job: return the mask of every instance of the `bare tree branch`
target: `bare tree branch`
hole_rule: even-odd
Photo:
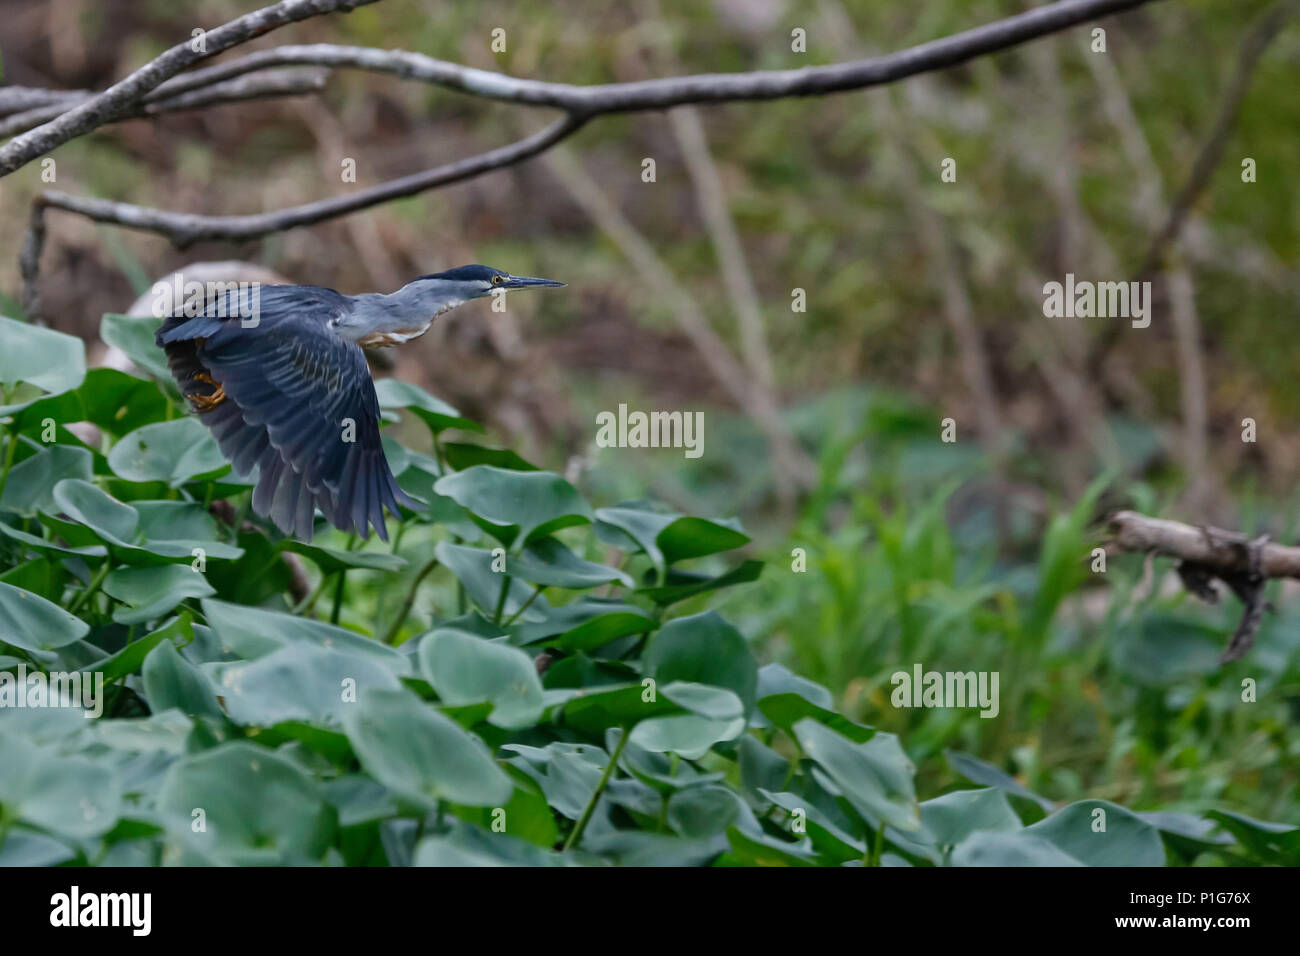
[[[325,88],[329,72],[324,68],[275,70],[252,76],[240,77],[162,98],[147,97],[111,122],[148,117],[170,112],[197,109],[223,104],[317,92]],[[59,102],[41,106],[0,119],[0,136],[8,136],[49,121],[65,113],[71,104]],[[83,102],[95,96],[86,92],[79,101]]]
[[[1211,176],[1218,165],[1261,56],[1280,31],[1285,22],[1297,9],[1297,0],[1281,0],[1263,14],[1243,38],[1234,72],[1226,89],[1213,125],[1199,153],[1186,182],[1176,197],[1163,227],[1153,240],[1140,273],[1144,276],[1156,271],[1165,250],[1178,235],[1191,208],[1208,184]]]
[[[1170,520],[1154,518],[1132,511],[1118,511],[1108,516],[1107,523],[1110,536],[1107,549],[1116,552],[1153,553],[1207,566],[1226,573],[1243,573],[1250,570],[1250,559],[1247,551],[1253,540],[1246,535],[1213,527],[1201,527]],[[1259,548],[1259,572],[1266,578],[1300,578],[1300,548],[1265,542]]]
[[[464,66],[405,51],[387,51],[326,44],[282,47],[255,53],[234,62],[195,72],[192,79],[200,85],[266,67],[292,64],[358,68],[426,82],[476,96],[531,106],[547,106],[585,115],[660,109],[691,103],[709,103],[819,95],[857,89],[893,82],[919,73],[945,68],[1104,16],[1150,3],[1154,0],[1060,0],[1014,16],[891,54],[846,63],[788,70],[696,75],[633,82],[586,86],[522,79]]]
[[[244,241],[333,218],[368,207],[466,179],[522,161],[565,139],[584,124],[582,118],[566,116],[530,137],[497,149],[384,183],[368,189],[271,212],[239,216],[206,216],[172,212],[120,202],[75,196],[51,190],[34,200],[39,204],[80,214],[93,220],[164,235],[181,249],[200,240]]]
[[[376,0],[282,0],[275,4],[241,16],[203,35],[201,45],[190,40],[173,47],[100,94],[41,126],[16,137],[0,149],[0,177],[9,174],[71,139],[89,132],[125,114],[148,93],[192,64],[290,23],[327,13],[350,10]]]

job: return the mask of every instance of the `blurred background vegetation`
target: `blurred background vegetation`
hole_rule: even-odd
[[[1168,563],[1113,558],[1105,576],[1088,571],[1099,515],[1116,506],[1294,540],[1300,451],[1300,354],[1287,332],[1298,311],[1300,30],[1288,23],[1261,58],[1219,164],[1154,285],[1154,321],[1144,330],[1108,319],[1045,319],[1041,285],[1070,273],[1099,281],[1132,278],[1207,137],[1251,25],[1268,2],[1154,4],[1106,22],[1107,54],[1089,53],[1090,26],[879,91],[598,119],[553,154],[463,184],[252,244],[205,243],[181,252],[158,239],[51,212],[41,288],[49,324],[95,342],[102,313],[123,311],[159,277],[195,261],[246,260],[298,282],[353,292],[394,289],[414,276],[473,261],[570,283],[561,295],[512,298],[504,315],[479,306],[449,314],[426,337],[390,353],[390,370],[492,424],[493,440],[572,478],[598,503],[651,496],[691,513],[740,516],[769,564],[759,583],[725,592],[725,608],[761,653],[833,688],[847,714],[899,734],[931,786],[954,782],[943,749],[975,753],[1055,801],[1097,796],[1140,809],[1218,807],[1300,825],[1300,603],[1279,584],[1255,651],[1226,669],[1216,663],[1241,606],[1204,607],[1171,584]],[[283,29],[243,50],[317,41],[403,48],[512,75],[579,83],[825,63],[907,47],[1025,9],[1018,0],[638,2],[619,4],[393,1]],[[337,71],[322,96],[242,104],[119,124],[59,149],[55,189],[199,214],[249,214],[335,195],[495,147],[541,127],[548,115],[380,76]],[[100,90],[199,27],[212,27],[255,6],[234,0],[2,0],[4,83]],[[717,378],[682,328],[683,309],[696,308],[760,383],[767,363],[785,427],[814,465],[803,488],[774,468],[768,434]],[[932,670],[999,670],[1001,716],[981,721],[975,711],[893,709],[889,676],[917,662]],[[618,407],[705,411],[705,454],[594,447],[596,413]],[[0,183],[0,313],[22,317],[17,262],[29,201],[47,185],[34,163]],[[383,599],[379,584],[353,594],[343,620],[369,620]],[[762,335],[746,341],[746,288],[753,288]],[[741,261],[724,270],[727,224],[740,239]],[[721,225],[700,200],[719,189],[726,205]],[[428,611],[453,598],[430,585],[417,605]],[[507,53],[489,51],[492,28],[507,29]],[[1258,703],[1241,703],[1242,679],[1258,681]],[[939,441],[941,419],[957,421],[957,443]],[[790,52],[793,28],[807,30],[807,54]],[[957,159],[956,183],[939,181],[943,158]],[[343,159],[356,159],[357,183],[339,182]],[[1256,161],[1258,182],[1241,182],[1242,158]],[[1242,419],[1258,422],[1258,442],[1242,442]],[[806,549],[807,572],[792,571],[792,549]],[[643,158],[656,159],[656,182],[641,181]],[[806,290],[807,312],[791,311],[793,289]]]

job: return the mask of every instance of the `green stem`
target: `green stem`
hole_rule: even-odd
[[[525,602],[501,627],[508,627],[528,609],[528,608],[545,589],[546,585],[536,585],[533,593]]]
[[[505,573],[494,613],[493,621],[497,626],[501,626],[501,619],[506,602],[512,578],[510,574]]]
[[[7,446],[2,470],[0,470],[0,495],[2,495],[8,480],[9,473],[15,457],[18,443],[18,435],[16,431],[8,435]]]
[[[297,605],[290,611],[295,615],[302,615],[310,611],[315,604],[323,590],[329,577],[327,574],[322,574],[315,588]]]
[[[599,799],[606,787],[620,758],[631,733],[628,728],[622,728],[620,739],[600,780],[564,845],[563,849],[567,851],[578,844]]]
[[[106,559],[99,569],[91,579],[86,588],[82,590],[68,607],[69,613],[75,614],[98,589],[110,570],[111,562]]]
[[[330,621],[331,624],[337,625],[339,621],[344,590],[346,574],[346,568],[338,572],[335,586],[332,611]]]
[[[397,615],[381,641],[386,644],[392,644],[413,605],[419,586],[423,580],[438,564],[438,560],[435,558],[430,560],[418,573],[412,582],[407,594]]]
[[[865,841],[867,845],[867,854],[864,859],[864,865],[872,867],[879,867],[885,841],[885,826],[883,822],[877,832],[868,831],[865,836]]]

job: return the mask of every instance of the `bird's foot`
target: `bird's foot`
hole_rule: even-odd
[[[199,413],[203,413],[213,410],[225,401],[227,397],[223,386],[215,381],[205,372],[198,372],[193,377],[195,381],[214,386],[215,391],[207,395],[199,393],[188,393],[187,397],[193,402],[195,411]]]

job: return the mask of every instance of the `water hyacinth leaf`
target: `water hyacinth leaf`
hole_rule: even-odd
[[[130,625],[159,618],[187,599],[208,597],[216,593],[201,573],[186,565],[169,564],[153,567],[116,568],[107,575],[102,584],[103,591],[129,607],[115,609],[113,619],[119,623]]]
[[[106,833],[115,824],[122,810],[122,793],[119,778],[105,765],[80,756],[65,754],[41,747],[20,736],[0,735],[0,799],[0,805],[9,819],[23,822],[52,833],[73,838],[88,838]]]
[[[743,733],[745,724],[743,718],[727,719],[714,719],[691,714],[649,718],[639,723],[632,729],[630,741],[646,751],[661,753],[674,753],[688,760],[698,759],[716,743],[732,740]]]
[[[90,482],[77,479],[64,479],[56,485],[53,492],[53,504],[72,521],[83,525],[107,544],[136,544],[139,516],[134,508],[112,497]]]
[[[748,835],[733,825],[727,829],[726,834],[730,849],[726,862],[743,866],[794,866],[805,867],[818,865],[816,855],[805,845],[781,841],[766,835]]]
[[[128,644],[118,652],[81,670],[101,674],[106,683],[122,676],[140,671],[149,653],[161,642],[168,641],[178,644],[186,644],[193,640],[193,627],[189,614],[183,610],[178,616],[171,619],[155,630]]]
[[[382,690],[398,690],[401,685],[397,676],[388,668],[370,659],[297,641],[251,661],[228,662],[205,665],[207,676],[224,701],[227,715],[235,722],[244,725],[268,726],[288,721],[339,724],[347,710],[356,706],[370,694]]]
[[[732,570],[716,576],[691,572],[668,570],[665,585],[640,589],[638,593],[661,605],[667,605],[709,592],[741,584],[752,583],[760,578],[764,565],[763,561],[747,560]]]
[[[685,681],[722,687],[732,690],[744,703],[746,715],[753,710],[757,685],[757,664],[745,638],[728,622],[714,611],[676,619],[663,626],[649,641],[642,659],[645,672],[661,684],[676,681]]]
[[[82,384],[74,390],[41,400],[25,408],[18,417],[22,430],[39,429],[47,417],[61,424],[88,421],[116,438],[147,424],[164,420],[167,415],[168,400],[153,382],[140,379],[113,368],[96,368],[88,371]]]
[[[758,710],[772,727],[778,727],[794,737],[794,725],[807,717],[823,723],[832,730],[847,737],[856,744],[864,744],[876,735],[875,727],[868,727],[864,724],[851,721],[832,710],[822,708],[797,693],[775,693],[758,701]]]
[[[442,477],[434,486],[435,491],[450,498],[470,512],[481,526],[511,550],[518,551],[525,544],[548,535],[562,528],[591,522],[593,516],[590,506],[566,480],[551,472],[525,472],[480,465]]]
[[[23,829],[15,828],[9,832],[3,844],[0,844],[0,868],[13,867],[40,867],[55,866],[74,858],[77,854],[66,845],[44,834]]]
[[[1300,865],[1300,829],[1290,825],[1260,821],[1239,813],[1214,810],[1206,815],[1238,839],[1240,843],[1266,862],[1289,866]]]
[[[1071,804],[1026,829],[1026,833],[1042,838],[1085,865],[1098,866],[1162,866],[1166,860],[1164,846],[1157,829],[1126,808],[1102,800],[1083,800]]]
[[[641,608],[615,599],[584,597],[568,604],[548,609],[541,619],[518,628],[517,643],[525,645],[543,641],[548,645],[571,651],[588,651],[605,645],[618,638],[651,630],[655,624],[654,618]]]
[[[500,468],[523,471],[536,471],[540,469],[509,449],[487,447],[471,443],[444,442],[442,446],[443,456],[452,470],[461,471],[477,465],[489,465]]]
[[[54,505],[52,494],[54,486],[63,479],[79,479],[89,483],[93,476],[93,455],[86,449],[61,445],[54,445],[13,466],[0,499],[0,509],[12,511],[28,516],[34,515],[41,510],[49,511]]]
[[[447,867],[524,866],[539,867],[576,865],[576,861],[565,855],[546,850],[534,844],[505,833],[495,834],[474,826],[460,825],[447,834],[426,837],[417,845],[412,865],[419,867]]]
[[[531,726],[540,718],[543,709],[541,685],[533,659],[508,644],[490,641],[470,633],[444,627],[435,630],[422,639],[418,651],[420,670],[443,702],[455,707],[487,701],[494,705],[488,721],[496,726],[512,729]]]
[[[81,340],[74,336],[0,316],[0,384],[16,401],[0,407],[0,417],[7,416],[26,407],[44,396],[66,392],[79,386],[85,378],[85,347]]]
[[[725,832],[730,825],[750,834],[760,833],[761,829],[752,813],[735,792],[723,786],[704,785],[677,791],[668,798],[665,820],[669,827],[680,836],[689,839],[698,839]]]
[[[1085,865],[1048,840],[1027,830],[1013,831],[981,831],[974,833],[954,849],[951,860],[953,866],[1026,867],[1073,867]]]
[[[793,731],[803,752],[818,764],[849,802],[873,828],[885,824],[906,832],[920,830],[921,822],[914,786],[915,769],[903,750],[895,735],[878,732],[864,743],[857,743],[811,718],[805,718],[794,724]]]
[[[332,815],[317,783],[297,763],[280,754],[245,741],[232,741],[177,761],[168,771],[158,794],[159,810],[173,818],[177,830],[204,855],[226,864],[241,865],[300,863],[319,860],[329,845],[334,831]],[[200,831],[191,826],[196,809],[202,811],[205,826]]]
[[[575,590],[590,588],[615,581],[630,589],[635,584],[630,576],[615,568],[581,559],[569,549],[552,537],[538,540],[527,546],[521,554],[508,558],[507,571],[514,576],[529,583]]]
[[[174,708],[187,715],[224,718],[224,714],[216,699],[216,690],[200,670],[183,658],[170,641],[165,640],[157,643],[145,658],[141,671],[144,695],[154,713]]]
[[[949,750],[944,752],[948,761],[955,771],[973,782],[984,786],[997,788],[1015,796],[1031,801],[1036,804],[1043,810],[1050,813],[1055,809],[1055,804],[1050,800],[1034,793],[1007,774],[991,764],[970,755]]]
[[[756,696],[759,706],[751,717],[751,726],[766,727],[771,725],[763,710],[762,702],[765,698],[788,693],[797,694],[821,712],[830,714],[833,703],[831,692],[821,685],[796,675],[783,665],[774,662],[763,666],[758,670]],[[784,722],[780,726],[788,731],[795,721],[804,716],[817,716],[812,711],[796,713],[787,709]]]
[[[66,646],[86,636],[90,627],[84,622],[43,597],[5,583],[0,583],[0,642],[32,652],[47,651]]]
[[[433,811],[441,799],[473,806],[499,806],[508,801],[515,787],[481,741],[408,691],[375,691],[344,713],[344,729],[356,753],[368,773],[403,798]]]
[[[296,553],[311,560],[323,574],[331,574],[345,569],[358,568],[393,572],[402,570],[408,564],[405,559],[389,552],[371,551],[347,551],[310,544],[289,538],[276,543],[277,551]]]
[[[997,831],[1020,830],[1023,825],[1010,806],[1003,792],[995,788],[955,791],[920,804],[921,819],[925,832],[937,846],[955,846],[977,831]]]
[[[256,658],[292,644],[302,642],[359,656],[378,663],[399,675],[408,674],[412,669],[409,659],[400,651],[341,627],[289,614],[233,604],[209,598],[202,601],[203,613],[223,648],[245,659]]]
[[[164,353],[155,345],[155,335],[162,322],[160,318],[149,316],[130,316],[118,314],[105,314],[101,320],[100,337],[107,344],[121,350],[137,367],[146,372],[166,391],[175,399],[180,399],[179,390],[168,368]]]
[[[677,561],[728,551],[746,544],[751,540],[734,520],[711,520],[655,510],[646,502],[633,502],[596,510],[597,532],[607,542],[627,549],[644,551],[662,578],[668,566]]]
[[[655,688],[642,683],[612,685],[595,688],[584,688],[574,691],[563,704],[564,723],[582,732],[595,736],[612,727],[630,728],[647,719],[680,715],[692,715],[728,728],[741,718],[743,705],[737,696],[726,689],[685,682],[672,682]],[[645,749],[662,752],[658,747]]]
[[[229,467],[210,431],[196,418],[187,416],[176,420],[147,425],[126,435],[115,444],[108,456],[108,465],[118,477],[135,482],[161,481],[173,488],[196,476],[213,473]]]
[[[453,544],[447,541],[440,541],[435,548],[435,555],[441,563],[452,571],[464,586],[469,596],[487,616],[494,615],[501,598],[501,589],[506,586],[506,595],[502,610],[502,621],[509,620],[522,610],[533,594],[534,589],[523,582],[510,577],[503,571],[494,570],[494,566],[503,568],[506,557],[501,554],[494,556],[492,551]],[[538,596],[518,618],[524,622],[539,620],[545,616],[550,607],[543,596]]]
[[[436,436],[441,431],[450,428],[482,432],[483,426],[470,419],[462,417],[456,409],[415,385],[393,378],[385,378],[375,382],[380,407],[384,409],[409,409],[422,420]]]
[[[861,858],[866,850],[866,843],[845,830],[814,803],[801,795],[785,792],[771,792],[761,788],[758,793],[790,814],[786,827],[792,827],[794,819],[800,821],[817,851],[837,864]]]

